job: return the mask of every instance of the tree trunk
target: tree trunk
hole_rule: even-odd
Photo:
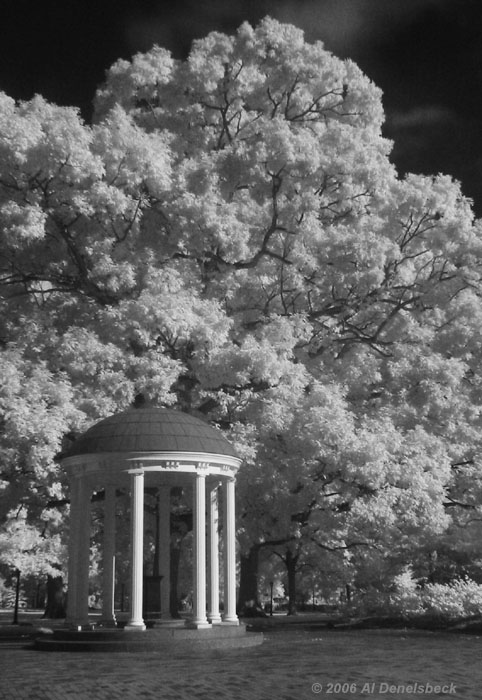
[[[16,576],[15,599],[14,610],[13,623],[14,625],[18,624],[18,611],[19,607],[20,587],[21,572],[18,568],[16,571]]]
[[[53,577],[49,575],[47,579],[47,600],[44,617],[54,619],[64,618],[66,615],[66,597],[64,587],[63,576]]]
[[[288,607],[288,615],[297,615],[296,604],[296,568],[299,558],[299,554],[294,555],[291,550],[287,550],[285,559],[284,560],[287,568],[288,586],[288,596],[289,600]]]
[[[37,583],[34,603],[33,607],[36,609],[39,609],[44,605],[45,601],[45,596],[42,589],[42,584],[39,580]]]
[[[258,577],[259,545],[253,545],[247,555],[241,555],[240,560],[240,580],[238,602],[238,610],[242,611],[248,603],[250,607],[259,605],[258,594]]]

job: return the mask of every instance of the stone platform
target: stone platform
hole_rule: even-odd
[[[112,628],[98,628],[83,630],[58,629],[40,635],[34,639],[34,647],[39,650],[52,651],[145,652],[183,650],[187,648],[219,649],[238,648],[257,646],[263,642],[263,634],[259,632],[248,632],[244,625],[234,626],[221,624],[200,630],[190,629],[183,626],[157,626],[141,631]]]

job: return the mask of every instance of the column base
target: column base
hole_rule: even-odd
[[[222,624],[225,625],[235,626],[239,626],[239,620],[237,617],[233,617],[227,618],[226,617],[222,619]]]
[[[212,627],[211,623],[206,620],[205,621],[201,620],[187,620],[186,623],[186,627],[190,629],[207,629]]]
[[[213,615],[208,614],[208,621],[213,625],[217,625],[222,623],[222,619],[220,615],[221,614],[211,614]]]
[[[135,621],[131,621],[126,624],[124,628],[125,630],[134,631],[144,631],[146,630],[146,626],[144,622],[142,621],[137,622]]]

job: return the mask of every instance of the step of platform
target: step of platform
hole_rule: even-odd
[[[51,633],[38,636],[33,642],[36,649],[48,651],[100,651],[117,652],[179,650],[200,646],[206,649],[218,649],[256,646],[263,642],[263,634],[258,632],[247,632],[245,626],[217,625],[210,628],[200,629],[158,627],[142,631],[134,630],[112,629],[101,628],[90,630],[56,630]]]

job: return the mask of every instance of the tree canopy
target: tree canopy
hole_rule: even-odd
[[[434,547],[448,527],[458,527],[479,516],[481,370],[480,294],[481,228],[458,184],[446,175],[400,177],[390,161],[391,143],[383,137],[382,93],[353,63],[333,57],[320,42],[309,44],[299,29],[266,18],[255,28],[243,23],[234,37],[216,33],[194,43],[187,61],[178,61],[160,47],[113,64],[97,92],[93,125],[83,124],[77,110],[48,104],[41,96],[19,104],[2,94],[0,103],[0,259],[2,387],[1,483],[4,527],[10,527],[21,507],[28,522],[39,524],[66,495],[64,478],[53,459],[64,442],[99,418],[131,405],[137,399],[194,412],[224,429],[245,460],[239,478],[238,536],[243,555],[256,546],[297,557],[356,550],[398,552],[402,560],[415,548]]]

